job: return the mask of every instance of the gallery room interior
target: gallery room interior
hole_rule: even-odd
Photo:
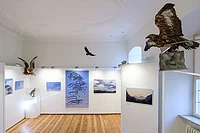
[[[200,0],[0,0],[0,122],[0,133],[200,133],[200,21]]]

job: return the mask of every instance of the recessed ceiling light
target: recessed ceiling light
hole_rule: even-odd
[[[121,32],[124,33],[126,32]]]

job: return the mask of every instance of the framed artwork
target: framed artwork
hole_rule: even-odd
[[[149,89],[132,88],[126,88],[126,101],[129,102],[139,103],[143,104],[147,104],[152,105],[153,90]]]
[[[13,78],[9,78],[11,79],[5,79],[5,95],[8,95],[13,94]]]
[[[61,82],[46,82],[46,90],[49,91],[61,91]]]
[[[88,108],[89,106],[89,90],[88,92],[89,84],[89,71],[85,70],[86,71],[71,70],[67,70],[66,73],[66,108]]]
[[[108,80],[94,79],[94,93],[116,93],[116,80]]]
[[[24,88],[24,81],[15,81],[15,90],[19,90]]]

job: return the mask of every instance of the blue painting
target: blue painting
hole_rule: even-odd
[[[47,91],[61,91],[61,82],[46,82],[46,87]]]
[[[24,81],[15,81],[15,90],[23,89],[24,87]]]
[[[106,80],[94,79],[94,93],[116,93],[116,80]]]
[[[67,70],[66,73],[66,108],[88,108],[89,106],[89,89],[88,91],[89,85],[89,71],[85,70],[87,71],[70,70]]]
[[[5,79],[5,95],[9,95],[13,93],[13,79],[11,78],[9,79]]]

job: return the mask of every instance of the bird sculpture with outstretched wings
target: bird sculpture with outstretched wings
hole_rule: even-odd
[[[91,53],[86,46],[85,48],[84,46],[84,49],[86,53],[86,55],[93,56],[95,56],[95,54]]]
[[[34,71],[35,67],[35,59],[38,57],[36,56],[31,60],[30,65],[29,67],[29,65],[25,60],[19,57],[17,58],[20,59],[22,62],[23,60],[24,65],[25,65],[23,74],[28,75],[35,75]]]
[[[152,47],[156,47],[160,48],[162,54],[163,53],[168,51],[171,52],[178,51],[180,46],[188,50],[192,49],[196,49],[200,44],[194,41],[183,38],[182,27],[181,20],[177,17],[176,12],[174,7],[175,5],[171,3],[166,3],[163,8],[156,14],[155,19],[155,24],[158,28],[160,33],[158,34],[160,35],[152,34],[149,35],[145,38],[147,39],[145,49],[144,47],[144,51],[146,51],[150,49]]]

